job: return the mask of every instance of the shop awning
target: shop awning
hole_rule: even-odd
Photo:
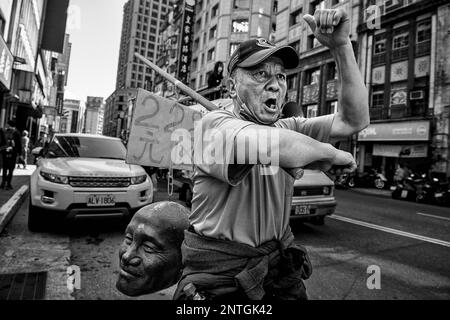
[[[424,158],[428,156],[428,144],[400,145],[378,144],[374,144],[373,147],[373,153],[372,151],[373,156],[379,156],[401,158]]]

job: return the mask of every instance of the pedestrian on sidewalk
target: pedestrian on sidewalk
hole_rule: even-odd
[[[0,138],[0,149],[2,156],[2,182],[0,188],[7,190],[13,189],[11,182],[16,164],[17,157],[20,153],[22,149],[21,140],[21,136],[20,132],[16,128],[15,120],[8,120],[6,130],[1,129]]]
[[[19,157],[18,158],[18,163],[17,168],[20,169],[20,165],[22,165],[24,170],[25,168],[26,170],[27,162],[28,150],[29,146],[29,142],[28,131],[26,130],[25,129],[22,133],[21,143],[22,145],[22,151]]]

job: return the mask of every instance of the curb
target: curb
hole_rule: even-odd
[[[16,213],[19,209],[28,195],[29,186],[23,185],[0,209],[0,235],[3,231],[3,230],[11,219]]]

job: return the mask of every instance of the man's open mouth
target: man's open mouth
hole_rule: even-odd
[[[277,108],[276,99],[272,98],[271,98],[265,101],[266,106],[270,109],[272,110],[276,110]]]

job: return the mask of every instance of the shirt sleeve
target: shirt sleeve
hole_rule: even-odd
[[[238,185],[252,169],[253,165],[243,164],[234,164],[234,142],[239,132],[247,126],[253,125],[253,123],[239,119],[228,111],[222,110],[216,110],[209,113],[203,117],[199,123],[201,132],[196,128],[194,134],[194,163],[201,173],[208,175],[234,186]]]
[[[290,129],[308,136],[312,138],[325,143],[329,143],[330,139],[331,130],[335,115],[331,114],[312,118],[296,117],[292,117],[278,120],[275,124],[275,126],[286,129]]]

